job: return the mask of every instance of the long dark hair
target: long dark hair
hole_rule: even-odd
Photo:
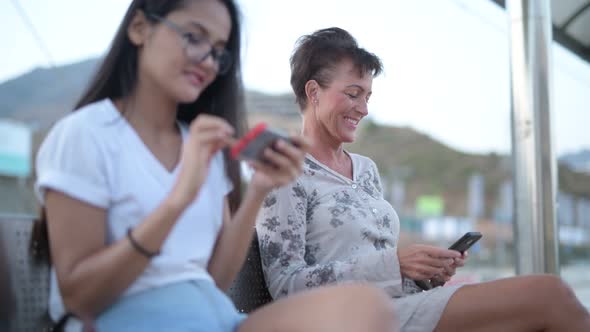
[[[128,40],[127,30],[135,14],[139,11],[161,17],[166,17],[169,13],[182,8],[191,0],[134,0],[129,7],[105,57],[85,92],[77,103],[75,109],[106,98],[113,100],[129,96],[137,84],[138,74],[138,48]],[[240,15],[236,5],[233,0],[217,0],[225,5],[229,13],[232,25],[226,48],[231,53],[232,61],[229,71],[219,76],[206,88],[195,102],[186,104],[179,104],[177,111],[177,119],[182,122],[188,124],[194,120],[199,114],[204,113],[215,115],[223,118],[235,128],[238,138],[245,131],[243,92],[240,55],[241,43]],[[32,255],[38,260],[43,261],[50,261],[49,243],[46,218],[46,214],[43,208],[40,217],[34,227],[31,242]],[[229,204],[232,212],[236,211],[241,198],[241,184],[239,163],[231,159],[226,151],[224,155],[227,174],[233,184],[233,190],[229,195]],[[153,24],[159,24],[149,15],[145,17]]]

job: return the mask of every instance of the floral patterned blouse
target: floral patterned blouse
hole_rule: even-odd
[[[266,198],[257,220],[257,230],[264,273],[269,291],[275,299],[303,290],[329,284],[360,281],[370,283],[385,290],[394,300],[407,297],[403,302],[408,308],[399,308],[398,313],[403,326],[408,324],[413,314],[429,295],[440,297],[440,289],[451,287],[445,287],[426,292],[420,292],[412,281],[402,279],[397,253],[400,225],[398,216],[393,208],[383,197],[383,192],[377,167],[371,159],[356,154],[348,153],[352,160],[353,176],[352,180],[334,171],[308,155],[305,162],[303,175],[291,184],[273,191]],[[432,319],[416,324],[424,331],[433,330],[452,292],[445,291],[446,295],[432,303],[442,303],[435,306]]]

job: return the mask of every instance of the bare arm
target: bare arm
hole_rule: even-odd
[[[258,212],[267,194],[273,189],[290,183],[301,174],[305,153],[309,148],[309,143],[301,137],[290,137],[297,144],[298,148],[280,140],[275,147],[277,151],[269,148],[265,149],[265,157],[273,166],[255,162],[250,165],[256,170],[243,201],[234,217],[230,219],[227,200],[224,209],[224,223],[208,266],[208,270],[216,282],[218,287],[224,290],[228,288],[242,265],[251,241]]]
[[[264,193],[255,193],[249,192],[233,218],[231,218],[227,200],[225,202],[223,226],[216,243],[214,251],[208,265],[208,270],[211,275],[220,289],[226,290],[230,287],[231,283],[242,266],[252,239],[256,217],[260,206],[264,198]]]
[[[136,251],[126,238],[105,247],[106,229],[106,210],[87,204],[56,191],[49,190],[46,195],[46,203],[52,258],[57,274],[60,289],[66,308],[70,311],[82,317],[93,317],[102,311],[127,289],[149,264],[150,260]],[[162,245],[183,208],[166,200],[140,224],[133,231],[133,235],[142,246],[151,251],[157,251]]]
[[[126,238],[120,239],[114,243],[106,245],[107,210],[80,201],[48,187],[45,197],[45,206],[47,210],[49,233],[52,257],[56,269],[60,290],[66,307],[69,311],[86,318],[95,316],[116,300],[135,280],[144,270],[149,263],[149,259],[138,252]],[[182,158],[183,162],[176,183],[168,197],[142,220],[138,220],[132,234],[137,242],[149,251],[155,252],[159,250],[182,212],[196,197],[208,173],[210,159],[215,153],[231,142],[230,136],[233,130],[224,120],[212,116],[201,115],[190,125],[191,132],[183,146]]]

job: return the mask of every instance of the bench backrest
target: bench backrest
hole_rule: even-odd
[[[240,312],[247,313],[252,311],[273,300],[267,289],[262,269],[262,265],[260,256],[258,240],[256,233],[255,233],[245,262],[241,270],[236,277],[233,284],[227,293],[229,295]]]
[[[47,264],[35,264],[29,254],[29,244],[34,216],[10,216],[0,215],[0,242],[4,245],[0,252],[4,256],[8,278],[13,294],[13,315],[9,323],[10,331],[43,331],[49,321],[47,310],[49,287],[49,268]]]
[[[10,272],[8,279],[11,283],[11,287],[7,287],[8,290],[12,289],[14,298],[13,303],[14,312],[9,323],[12,331],[41,331],[48,325],[49,319],[47,310],[49,287],[49,265],[34,263],[29,253],[29,246],[33,221],[33,216],[6,216],[0,215],[0,243],[5,248],[0,248],[0,254],[5,254],[6,270]],[[257,237],[255,233],[246,260],[242,268],[228,292],[228,294],[240,312],[248,313],[267,303],[271,302],[272,298],[267,290],[262,269]]]

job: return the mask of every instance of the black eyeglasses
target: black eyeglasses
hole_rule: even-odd
[[[186,31],[174,23],[162,17],[152,14],[147,13],[146,15],[158,21],[175,31],[181,38],[183,42],[183,47],[188,58],[197,63],[204,61],[210,54],[217,66],[217,73],[220,75],[227,73],[231,66],[231,54],[224,48],[216,48],[205,38],[190,32]]]

